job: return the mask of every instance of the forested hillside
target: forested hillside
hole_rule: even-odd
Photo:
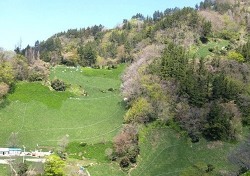
[[[70,29],[66,31],[60,32],[41,42],[37,41],[34,46],[28,46],[23,49],[17,47],[14,56],[1,51],[0,92],[1,107],[7,106],[8,93],[14,93],[17,82],[24,81],[43,81],[43,85],[50,86],[55,90],[63,91],[72,85],[64,85],[63,76],[50,81],[49,76],[52,67],[59,65],[78,67],[90,67],[97,70],[99,76],[104,69],[104,78],[113,79],[107,70],[112,71],[117,75],[115,70],[120,68],[121,64],[127,66],[121,77],[122,83],[120,88],[123,99],[122,104],[127,110],[123,118],[123,124],[118,134],[113,139],[110,150],[106,150],[105,154],[109,161],[120,165],[123,174],[136,175],[168,174],[188,176],[197,175],[250,175],[250,163],[249,131],[250,123],[250,2],[246,0],[205,0],[193,8],[189,7],[179,8],[167,8],[164,12],[155,11],[152,16],[145,16],[139,13],[134,15],[131,19],[125,19],[113,29],[107,29],[101,25],[78,29]],[[178,150],[173,149],[173,153],[178,153],[171,162],[168,158],[172,153],[165,150],[176,144]],[[88,96],[88,91],[84,92],[81,86],[76,90],[81,92],[83,96]],[[203,154],[210,151],[219,158],[210,158],[208,154]],[[175,159],[182,159],[183,163],[175,163]],[[90,167],[90,171],[97,174],[101,174]],[[111,87],[107,91],[112,92],[117,90]],[[70,148],[62,152],[70,153]],[[152,146],[153,154],[148,151]],[[216,149],[224,151],[218,154]],[[152,162],[157,162],[156,166],[152,166]],[[155,157],[160,156],[158,162]],[[106,89],[101,92],[106,93]]]

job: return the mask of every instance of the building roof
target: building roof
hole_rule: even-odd
[[[22,151],[22,149],[20,148],[0,148],[0,152],[4,152],[15,151]]]
[[[22,149],[20,148],[9,148],[10,151],[22,151]]]
[[[9,150],[9,148],[0,148],[0,152],[8,152]]]

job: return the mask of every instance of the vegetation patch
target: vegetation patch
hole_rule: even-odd
[[[37,144],[42,147],[48,146],[55,147],[63,136],[68,136],[69,142],[74,141],[85,141],[88,143],[100,143],[104,140],[111,141],[116,134],[121,128],[125,111],[119,91],[108,91],[104,94],[99,90],[107,90],[111,87],[117,90],[120,88],[121,81],[119,79],[121,73],[125,67],[125,64],[114,70],[99,70],[87,68],[87,72],[81,71],[81,67],[77,72],[77,68],[71,67],[60,66],[51,69],[51,80],[57,78],[75,87],[80,87],[88,93],[88,96],[78,95],[68,90],[63,92],[51,91],[48,87],[44,86],[39,82],[21,82],[17,83],[15,92],[11,94],[7,97],[8,104],[2,107],[0,113],[0,122],[5,124],[0,130],[1,137],[0,142],[1,146],[6,146],[9,138],[12,133],[18,133],[18,146],[26,145],[27,150],[36,148]]]
[[[81,159],[81,160],[85,158],[89,159],[93,159],[97,161],[102,163],[104,162],[108,162],[110,161],[106,155],[106,153],[105,153],[107,149],[112,149],[113,147],[113,146],[112,142],[99,143],[93,144],[89,144],[91,145],[81,142],[72,142],[67,146],[66,151],[68,155],[70,158]]]
[[[191,175],[198,172],[199,168],[205,173],[207,169],[211,168],[211,174],[217,173],[224,170],[231,171],[235,169],[233,165],[227,160],[228,154],[230,152],[236,147],[236,144],[228,143],[224,142],[223,141],[221,145],[217,145],[211,148],[207,146],[213,145],[211,143],[204,140],[203,139],[196,143],[192,143],[189,139],[185,137],[181,137],[180,134],[166,127],[153,127],[153,125],[148,126],[150,127],[146,127],[141,131],[139,140],[140,154],[138,158],[138,163],[136,167],[131,170],[131,175],[143,175],[147,176],[152,175]]]
[[[224,49],[222,48],[228,46],[229,42],[230,41],[225,40],[215,39],[218,41],[211,41],[206,44],[202,44],[195,52],[196,56],[205,58],[207,56],[212,55],[212,54],[217,52],[217,53],[221,51],[222,50]]]

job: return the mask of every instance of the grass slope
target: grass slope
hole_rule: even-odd
[[[5,176],[9,174],[10,172],[10,167],[9,169],[8,165],[0,165],[0,176]]]
[[[123,120],[123,116],[125,112],[119,92],[121,82],[120,75],[125,67],[125,65],[121,65],[116,70],[96,70],[88,68],[78,69],[61,66],[52,69],[50,79],[58,78],[63,80],[70,84],[80,86],[89,93],[87,97],[74,95],[68,91],[64,92],[57,92],[49,90],[49,88],[44,86],[39,83],[30,83],[24,82],[18,83],[15,92],[8,97],[9,105],[0,109],[0,123],[2,124],[0,130],[0,146],[5,147],[11,132],[17,132],[20,146],[24,145],[30,149],[34,149],[38,143],[41,146],[56,146],[58,142],[63,136],[68,135],[70,141],[81,141],[89,143],[96,143],[104,141],[111,141],[121,127]],[[114,88],[116,91],[106,91],[110,88]]]
[[[217,39],[219,41],[211,41],[206,44],[202,44],[197,48],[192,49],[191,52],[195,54],[195,55],[199,57],[204,58],[207,56],[214,54],[208,50],[210,49],[208,48],[213,48],[215,50],[219,50],[217,51],[221,50],[221,49],[229,44],[229,41],[225,40],[221,40]]]
[[[142,175],[147,176],[155,175],[159,176],[164,175],[169,175],[173,176],[178,175],[185,175],[184,173],[191,169],[195,165],[207,166],[207,164],[211,164],[215,167],[215,171],[220,171],[232,169],[233,167],[227,160],[228,152],[232,150],[235,146],[234,144],[219,142],[207,142],[202,140],[198,143],[193,144],[189,140],[179,136],[176,132],[168,128],[150,128],[150,127],[143,130],[140,137],[140,155],[138,159],[138,164],[136,168],[131,171],[132,176]]]

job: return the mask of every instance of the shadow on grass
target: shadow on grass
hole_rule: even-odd
[[[0,100],[0,109],[4,109],[6,107],[10,104],[10,101],[6,98],[2,98],[4,99]]]

